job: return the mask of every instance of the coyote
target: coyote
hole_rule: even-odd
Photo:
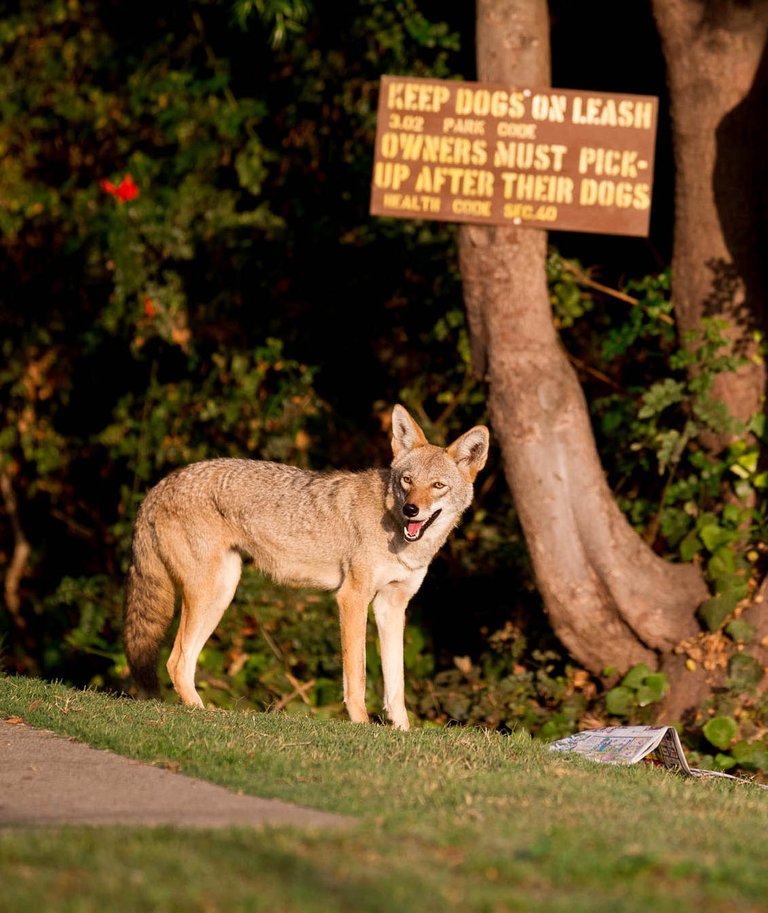
[[[406,606],[421,584],[431,561],[473,499],[473,482],[487,460],[490,434],[485,426],[474,426],[446,448],[429,444],[421,428],[402,405],[396,404],[391,415],[393,460],[388,468],[347,471],[316,472],[272,462],[233,458],[211,459],[193,463],[168,475],[149,491],[139,509],[133,533],[131,564],[127,575],[123,633],[127,658],[134,679],[144,696],[158,695],[157,658],[175,612],[176,595],[180,592],[181,612],[178,630],[167,665],[172,685],[185,705],[204,707],[195,687],[195,669],[200,652],[234,597],[244,558],[278,582],[337,591],[341,638],[344,702],[351,721],[368,722],[365,700],[367,616],[371,601],[379,637],[384,685],[384,710],[394,726],[404,731],[410,727],[404,699],[403,640]]]

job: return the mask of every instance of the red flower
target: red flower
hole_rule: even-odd
[[[140,189],[130,174],[126,174],[118,186],[108,180],[102,180],[99,182],[102,189],[116,198],[121,203],[135,199],[140,194]]]
[[[156,308],[152,300],[149,296],[145,296],[144,305],[145,316],[150,319],[154,317],[156,313]]]

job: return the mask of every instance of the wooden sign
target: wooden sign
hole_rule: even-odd
[[[656,97],[554,89],[519,88],[495,84],[392,76],[381,77],[370,213],[379,216],[495,224],[646,237],[649,227],[658,102]]]

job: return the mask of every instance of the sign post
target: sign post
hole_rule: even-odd
[[[541,88],[520,88],[494,84],[383,75],[380,86],[370,211],[373,215],[637,236],[647,236],[649,227],[658,102],[656,97]]]

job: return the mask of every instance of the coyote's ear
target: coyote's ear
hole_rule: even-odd
[[[452,457],[459,467],[466,469],[472,482],[486,463],[489,447],[489,430],[484,426],[476,426],[463,434],[447,448],[448,455]]]
[[[392,416],[392,446],[394,457],[418,447],[426,445],[428,442],[424,434],[419,426],[402,405],[397,404],[393,407]]]

